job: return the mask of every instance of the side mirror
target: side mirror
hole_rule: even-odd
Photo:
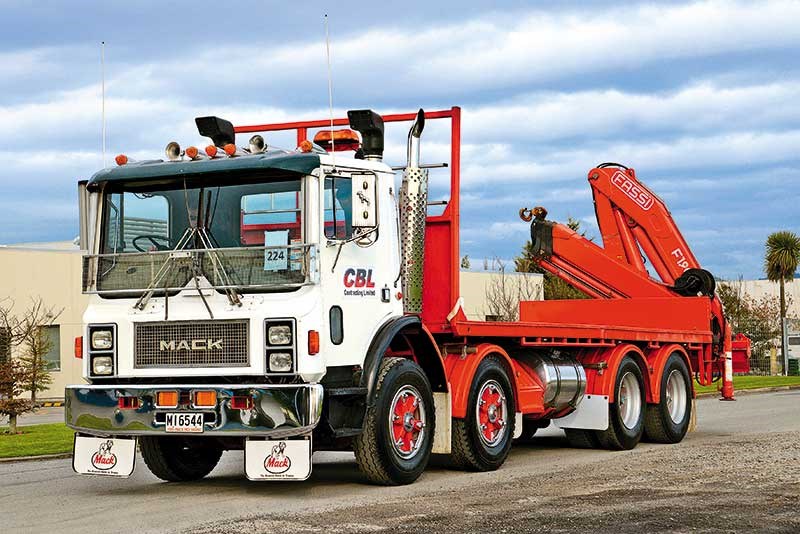
[[[376,177],[374,173],[352,174],[352,191],[351,193],[353,218],[352,223],[353,228],[375,228],[378,224],[376,185]]]
[[[95,228],[97,213],[99,194],[95,192],[90,192],[87,187],[88,182],[86,180],[78,181],[79,219],[79,249],[91,252],[94,244]]]

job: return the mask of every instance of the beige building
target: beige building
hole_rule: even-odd
[[[23,311],[33,298],[40,297],[46,305],[61,313],[47,331],[53,343],[53,348],[47,358],[51,363],[53,381],[48,391],[38,394],[39,399],[62,399],[65,385],[82,382],[81,360],[74,358],[74,339],[82,335],[82,316],[90,298],[81,293],[82,252],[71,242],[0,245],[0,280],[6,281],[0,288],[0,299],[7,298],[14,303],[14,309],[19,312]],[[461,272],[461,289],[464,311],[468,318],[475,320],[484,320],[496,314],[488,300],[486,295],[503,287],[510,296],[520,294],[527,300],[541,299],[543,290],[541,275],[529,273],[508,273],[504,276],[491,272]]]
[[[46,358],[50,364],[53,382],[47,392],[39,393],[37,397],[43,399],[63,397],[64,385],[81,381],[81,361],[74,357],[74,339],[82,334],[82,316],[89,298],[81,293],[81,251],[70,242],[14,245],[16,246],[0,246],[0,299],[9,299],[2,304],[13,303],[13,310],[21,314],[31,303],[33,298],[41,297],[44,304],[59,314],[51,326],[47,327],[47,332],[52,344],[52,349]]]

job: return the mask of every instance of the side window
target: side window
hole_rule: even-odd
[[[242,246],[267,244],[265,240],[265,233],[276,232],[281,232],[288,235],[288,242],[284,244],[298,243],[302,241],[302,219],[300,181],[291,182],[276,182],[263,185],[262,189],[272,189],[268,192],[259,192],[241,197],[241,221],[240,232]]]
[[[158,250],[164,250],[170,248],[169,230],[169,203],[165,197],[148,194],[126,192],[114,194],[108,197],[108,212],[106,218],[105,252],[109,253],[130,252],[144,252]]]
[[[8,328],[0,327],[0,365],[6,361],[10,358],[11,350],[11,334]]]
[[[324,227],[325,237],[331,239],[349,239],[352,235],[352,183],[350,177],[326,176],[325,181],[324,210]]]
[[[41,327],[43,331],[43,339],[46,344],[47,352],[44,356],[44,360],[47,364],[48,369],[52,371],[61,371],[60,346],[60,325],[50,325]]]

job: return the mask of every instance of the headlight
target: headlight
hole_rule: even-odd
[[[100,356],[92,358],[92,375],[109,375],[113,374],[113,360],[111,356]]]
[[[113,348],[113,332],[110,330],[94,330],[91,334],[91,348],[94,350],[109,350]]]
[[[269,368],[270,372],[290,372],[292,369],[292,353],[277,352],[269,354]]]
[[[280,325],[276,326],[270,326],[268,329],[268,339],[269,345],[290,345],[292,342],[292,336],[291,327],[286,325]]]

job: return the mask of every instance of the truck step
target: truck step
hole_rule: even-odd
[[[363,387],[354,387],[343,387],[325,388],[325,394],[330,397],[339,396],[359,396],[366,395],[367,388]]]

